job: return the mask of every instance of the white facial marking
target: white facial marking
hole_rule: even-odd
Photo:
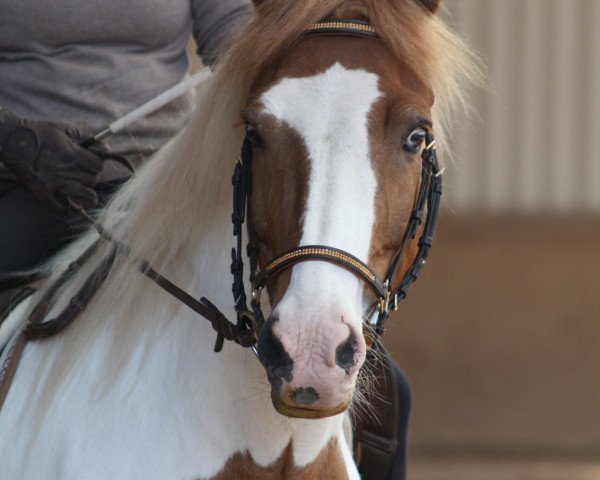
[[[367,262],[375,216],[375,197],[377,184],[370,158],[370,145],[368,131],[368,116],[374,104],[382,95],[378,87],[378,75],[359,69],[348,69],[337,63],[323,73],[304,78],[284,78],[260,97],[266,111],[296,131],[305,142],[310,166],[307,201],[302,236],[300,245],[318,244],[342,249]],[[319,298],[325,300],[333,291],[338,295],[342,292],[355,293],[351,303],[360,308],[360,292],[363,286],[358,279],[341,268],[324,262],[306,262],[294,266],[288,295],[314,295],[315,288],[320,294],[313,299],[319,304]],[[284,298],[281,307],[286,303]]]

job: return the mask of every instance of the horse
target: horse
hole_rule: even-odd
[[[26,342],[0,414],[0,472],[5,479],[297,479],[360,479],[353,455],[347,410],[359,393],[358,384],[374,336],[383,332],[382,321],[402,293],[395,286],[422,265],[426,224],[419,215],[433,216],[432,206],[418,199],[435,196],[422,184],[434,185],[441,172],[434,164],[424,175],[434,137],[441,146],[453,115],[466,101],[466,88],[476,69],[468,49],[436,15],[440,0],[255,0],[256,15],[229,49],[199,94],[196,111],[188,126],[137,173],[114,198],[93,229],[59,255],[48,267],[52,273],[44,288],[13,311],[3,330],[19,333],[45,298],[41,326],[72,308],[79,314],[59,335]],[[213,314],[213,325],[198,317],[192,300],[165,279],[212,300],[201,304]],[[236,172],[237,206],[233,215],[236,236],[231,234],[231,171],[244,144]],[[253,280],[241,276],[241,235],[250,238],[248,253]],[[102,278],[79,313],[80,294],[100,271]],[[252,310],[238,308],[252,290]],[[234,274],[235,304],[231,299],[230,263]],[[224,319],[238,317],[235,329]],[[213,326],[218,332],[215,354]]]

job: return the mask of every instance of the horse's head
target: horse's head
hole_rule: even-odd
[[[252,170],[251,231],[259,247],[259,263],[263,268],[283,253],[307,245],[322,245],[349,254],[371,269],[380,278],[385,278],[400,247],[419,189],[421,174],[421,151],[432,127],[431,110],[434,98],[430,85],[415,69],[392,53],[384,41],[374,36],[345,34],[306,35],[259,76],[252,89],[251,100],[242,114],[253,153]],[[353,396],[358,373],[366,358],[367,342],[363,333],[365,322],[378,302],[363,276],[344,267],[343,262],[320,261],[314,254],[309,261],[297,262],[271,276],[265,284],[273,309],[259,335],[258,354],[268,373],[274,404],[278,411],[289,416],[316,418],[339,413],[347,408]],[[416,255],[416,242],[409,242],[392,283],[399,281]]]

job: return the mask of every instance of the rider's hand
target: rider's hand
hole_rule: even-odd
[[[97,182],[98,174],[102,166],[102,160],[99,155],[79,145],[84,140],[76,129],[43,121],[23,119],[3,109],[0,113],[0,161],[51,211],[62,214],[69,213],[69,208],[64,198],[68,197],[85,208],[93,208],[98,204],[98,198],[94,188]],[[102,154],[102,146],[96,152]]]

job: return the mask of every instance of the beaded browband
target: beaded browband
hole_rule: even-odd
[[[317,23],[311,25],[306,28],[305,35],[318,34],[347,35],[363,36],[378,38],[380,38],[374,27],[367,21],[355,19],[325,19]]]

